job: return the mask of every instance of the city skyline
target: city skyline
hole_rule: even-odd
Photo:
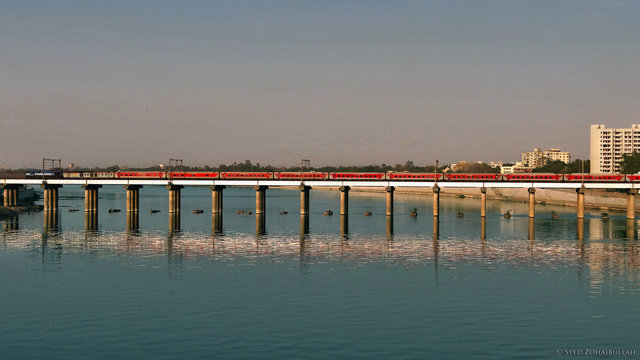
[[[624,127],[638,122],[640,87],[640,23],[640,3],[632,1],[591,1],[569,2],[537,1],[321,2],[307,1],[138,1],[82,2],[66,1],[0,2],[0,42],[5,50],[0,57],[0,150],[0,167],[35,167],[46,157],[81,166],[135,166],[165,163],[171,158],[180,158],[190,166],[229,164],[247,159],[260,164],[295,166],[302,159],[311,159],[313,166],[336,165],[398,164],[410,160],[419,165],[455,163],[459,161],[516,162],[521,152],[536,148],[557,147],[571,153],[572,159],[589,159],[590,124]]]

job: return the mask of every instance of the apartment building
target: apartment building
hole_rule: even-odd
[[[619,173],[619,164],[622,159],[622,154],[632,154],[633,152],[640,151],[640,124],[632,124],[631,128],[621,129],[605,128],[605,125],[591,125],[590,153],[591,173]]]
[[[531,152],[521,152],[521,163],[525,166],[529,167],[534,168],[540,167],[546,165],[548,161],[556,161],[558,160],[568,164],[570,161],[570,153],[560,151],[559,148],[553,148],[546,150],[541,150],[540,148],[536,148]]]

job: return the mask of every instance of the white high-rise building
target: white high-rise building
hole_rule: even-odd
[[[608,129],[603,125],[591,125],[590,158],[591,173],[619,173],[619,164],[622,159],[622,154],[631,154],[640,150],[640,124],[632,124],[631,128],[623,129]]]

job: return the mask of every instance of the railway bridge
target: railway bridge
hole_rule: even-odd
[[[58,207],[58,190],[64,186],[82,186],[85,191],[85,216],[87,228],[97,227],[98,191],[104,186],[122,186],[126,191],[127,228],[138,229],[139,199],[139,190],[145,186],[162,186],[167,187],[171,228],[180,228],[179,219],[181,199],[180,192],[186,186],[208,186],[212,191],[212,213],[214,217],[214,229],[222,230],[223,192],[229,186],[253,187],[256,192],[256,202],[257,228],[264,227],[264,215],[266,208],[266,191],[271,188],[296,187],[301,191],[300,214],[303,218],[302,224],[308,224],[310,197],[310,189],[326,187],[338,188],[341,193],[340,202],[341,227],[344,232],[348,232],[349,192],[352,188],[365,187],[377,187],[386,191],[386,214],[391,221],[394,214],[394,193],[396,189],[415,187],[433,189],[433,217],[436,222],[439,216],[440,190],[444,188],[476,188],[481,196],[481,217],[486,218],[486,194],[488,188],[527,188],[529,195],[529,218],[535,218],[535,200],[536,188],[572,189],[576,190],[577,219],[584,219],[585,200],[585,189],[625,189],[627,194],[627,219],[635,219],[635,197],[638,191],[634,183],[624,182],[534,182],[512,181],[385,181],[360,179],[335,181],[329,180],[257,180],[187,179],[71,179],[67,178],[53,179],[0,179],[0,183],[4,185],[4,206],[13,206],[17,204],[20,187],[26,185],[40,186],[44,191],[44,210],[54,223]]]

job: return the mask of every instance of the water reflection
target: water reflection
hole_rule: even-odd
[[[44,222],[43,226],[45,231],[56,231],[58,230],[59,222],[59,215],[58,211],[54,210],[52,211],[46,211],[42,214],[44,214]]]
[[[14,231],[19,229],[19,217],[18,215],[14,215],[6,218],[3,223],[3,228],[4,232],[10,231]]]

